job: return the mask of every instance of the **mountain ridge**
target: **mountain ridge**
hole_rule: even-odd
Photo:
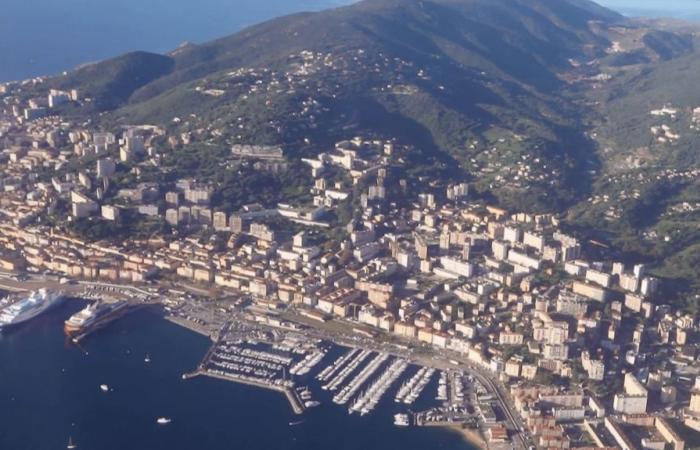
[[[674,21],[629,19],[586,0],[370,0],[317,13],[300,13],[268,21],[205,44],[182,46],[166,55],[129,54],[80,69],[46,82],[53,86],[78,89],[93,101],[67,107],[65,113],[94,119],[98,127],[113,131],[138,122],[166,127],[169,147],[181,162],[175,170],[205,179],[216,171],[216,161],[234,144],[283,145],[287,162],[300,174],[301,160],[332,149],[335,142],[359,136],[366,139],[391,139],[412,147],[402,164],[407,179],[420,180],[425,173],[446,182],[469,182],[475,193],[512,210],[558,213],[569,226],[598,241],[608,242],[639,257],[662,262],[659,273],[699,280],[700,232],[700,182],[694,181],[700,162],[695,150],[700,143],[700,98],[697,93],[700,27]],[[247,172],[245,182],[234,182],[229,194],[256,180],[255,172]],[[158,61],[158,70],[147,71],[150,59]]]
[[[182,47],[162,57],[169,58],[167,70],[134,85],[132,92],[118,96],[122,103],[106,109],[105,126],[136,121],[161,124],[192,136],[193,141],[225,147],[237,143],[280,144],[289,148],[290,157],[318,153],[335,141],[357,134],[380,138],[395,138],[418,146],[422,166],[451,167],[452,176],[471,180],[480,191],[493,192],[504,205],[524,205],[539,210],[563,210],[592,191],[594,173],[603,163],[588,132],[595,112],[585,94],[610,67],[622,72],[643,63],[670,60],[693,50],[686,34],[641,27],[618,14],[587,0],[369,0],[316,13],[297,13],[252,26],[237,33],[207,43]],[[634,52],[610,51],[630,32]],[[61,86],[76,84],[82,69],[62,78]]]

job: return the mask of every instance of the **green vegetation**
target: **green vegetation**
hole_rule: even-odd
[[[107,221],[93,218],[87,219],[79,219],[68,223],[67,227],[68,231],[77,236],[90,241],[108,240],[119,240],[147,238],[157,234],[167,234],[170,228],[161,218],[155,218],[139,215],[136,212],[125,210],[117,221]]]
[[[374,0],[318,13],[298,15],[272,20],[223,39],[181,49],[166,58],[139,52],[83,68],[52,82],[59,87],[74,87],[96,97],[95,109],[102,111],[124,106],[99,119],[105,124],[150,123],[164,125],[173,133],[191,132],[202,142],[225,147],[235,143],[284,144],[293,156],[324,152],[336,141],[358,135],[366,137],[393,138],[416,146],[406,170],[419,172],[440,169],[448,179],[463,179],[472,159],[488,148],[501,144],[493,129],[508,130],[528,137],[518,145],[507,144],[494,158],[517,159],[526,154],[548,159],[549,167],[557,170],[555,190],[544,180],[540,186],[492,186],[495,174],[472,172],[475,181],[493,192],[506,205],[525,205],[541,211],[571,204],[584,177],[568,175],[582,172],[582,153],[589,153],[578,138],[579,120],[558,76],[573,55],[583,57],[592,45],[602,51],[605,40],[587,28],[588,20],[615,21],[620,16],[587,2],[540,2],[501,0],[436,1],[425,4],[387,0]]]
[[[334,142],[356,136],[371,139],[393,139],[413,146],[403,157],[401,174],[392,174],[386,188],[396,191],[402,178],[412,190],[425,173],[446,182],[469,181],[477,195],[511,209],[544,212],[565,212],[568,224],[585,235],[620,247],[626,256],[651,263],[656,274],[677,280],[669,298],[682,303],[688,289],[700,286],[700,208],[700,185],[695,174],[672,175],[700,167],[700,130],[693,129],[693,109],[700,106],[697,76],[700,71],[700,52],[696,51],[697,37],[684,31],[653,29],[652,25],[626,22],[619,15],[586,1],[481,0],[414,2],[373,0],[321,12],[295,15],[260,24],[228,37],[181,49],[168,56],[138,52],[82,68],[47,82],[52,87],[77,90],[92,103],[65,106],[67,115],[85,115],[109,130],[131,122],[162,125],[172,137],[187,134],[193,142],[169,153],[161,169],[143,169],[140,179],[122,169],[118,179],[128,185],[149,180],[171,182],[188,176],[215,185],[214,207],[231,212],[252,201],[271,206],[278,202],[309,203],[312,179],[300,159],[331,150]],[[229,162],[231,144],[283,144],[289,167],[280,171],[262,170],[252,162]],[[358,208],[358,185],[351,199],[336,210],[336,223],[347,223]],[[663,142],[649,130],[664,125],[680,137]],[[612,53],[607,51],[616,39],[635,43],[630,52]],[[668,104],[679,110],[673,117],[649,113]],[[620,39],[621,29],[631,34]]]
[[[66,76],[53,79],[52,86],[61,89],[69,89],[78,88],[82,97],[90,97],[94,100],[91,106],[96,111],[111,110],[127,102],[131,95],[140,88],[172,71],[175,63],[170,57],[144,52],[134,52],[109,60],[84,66],[70,73]]]
[[[192,177],[198,180],[205,180],[214,186],[213,207],[230,213],[238,210],[246,204],[259,203],[270,208],[280,202],[297,203],[310,203],[310,190],[312,183],[309,168],[300,161],[291,161],[287,168],[279,173],[256,169],[254,164],[248,161],[226,162],[231,150],[219,147],[203,145],[193,145],[175,150],[166,157],[165,165],[174,169],[167,173],[166,180],[173,182],[179,179]]]

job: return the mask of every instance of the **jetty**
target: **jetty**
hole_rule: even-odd
[[[300,416],[306,410],[303,402],[296,391],[293,386],[279,385],[255,379],[232,375],[216,371],[199,369],[189,373],[183,374],[182,378],[186,380],[199,376],[205,376],[226,381],[234,382],[268,390],[279,392],[285,395],[294,413]]]

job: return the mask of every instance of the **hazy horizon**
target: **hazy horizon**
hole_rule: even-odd
[[[6,0],[0,22],[0,81],[23,79],[34,76],[55,74],[84,64],[135,50],[166,52],[186,41],[198,43],[233,33],[247,26],[279,16],[300,11],[314,11],[354,2],[356,0],[266,0],[254,3],[244,0],[201,0],[196,3],[190,0],[123,0],[116,2],[109,0],[72,0],[68,2],[53,0]],[[600,4],[632,16],[667,16],[685,19],[700,19],[700,0],[675,0],[671,2],[656,0],[600,0]]]
[[[598,0],[598,3],[609,8],[614,9],[626,15],[633,16],[662,17],[669,17],[687,20],[700,20],[700,0],[633,0]]]

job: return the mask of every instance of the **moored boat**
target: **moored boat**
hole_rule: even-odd
[[[30,294],[30,295],[15,302],[5,302],[5,306],[0,306],[0,330],[26,322],[39,316],[60,303],[65,298],[61,293],[50,291],[46,289],[41,289]]]
[[[404,427],[409,426],[409,418],[407,414],[395,414],[394,417],[394,423],[396,426],[400,426]]]
[[[80,335],[104,326],[120,317],[129,309],[129,303],[125,301],[120,301],[113,303],[96,302],[92,304],[70,317],[64,324],[64,330],[67,335],[72,336]]]

